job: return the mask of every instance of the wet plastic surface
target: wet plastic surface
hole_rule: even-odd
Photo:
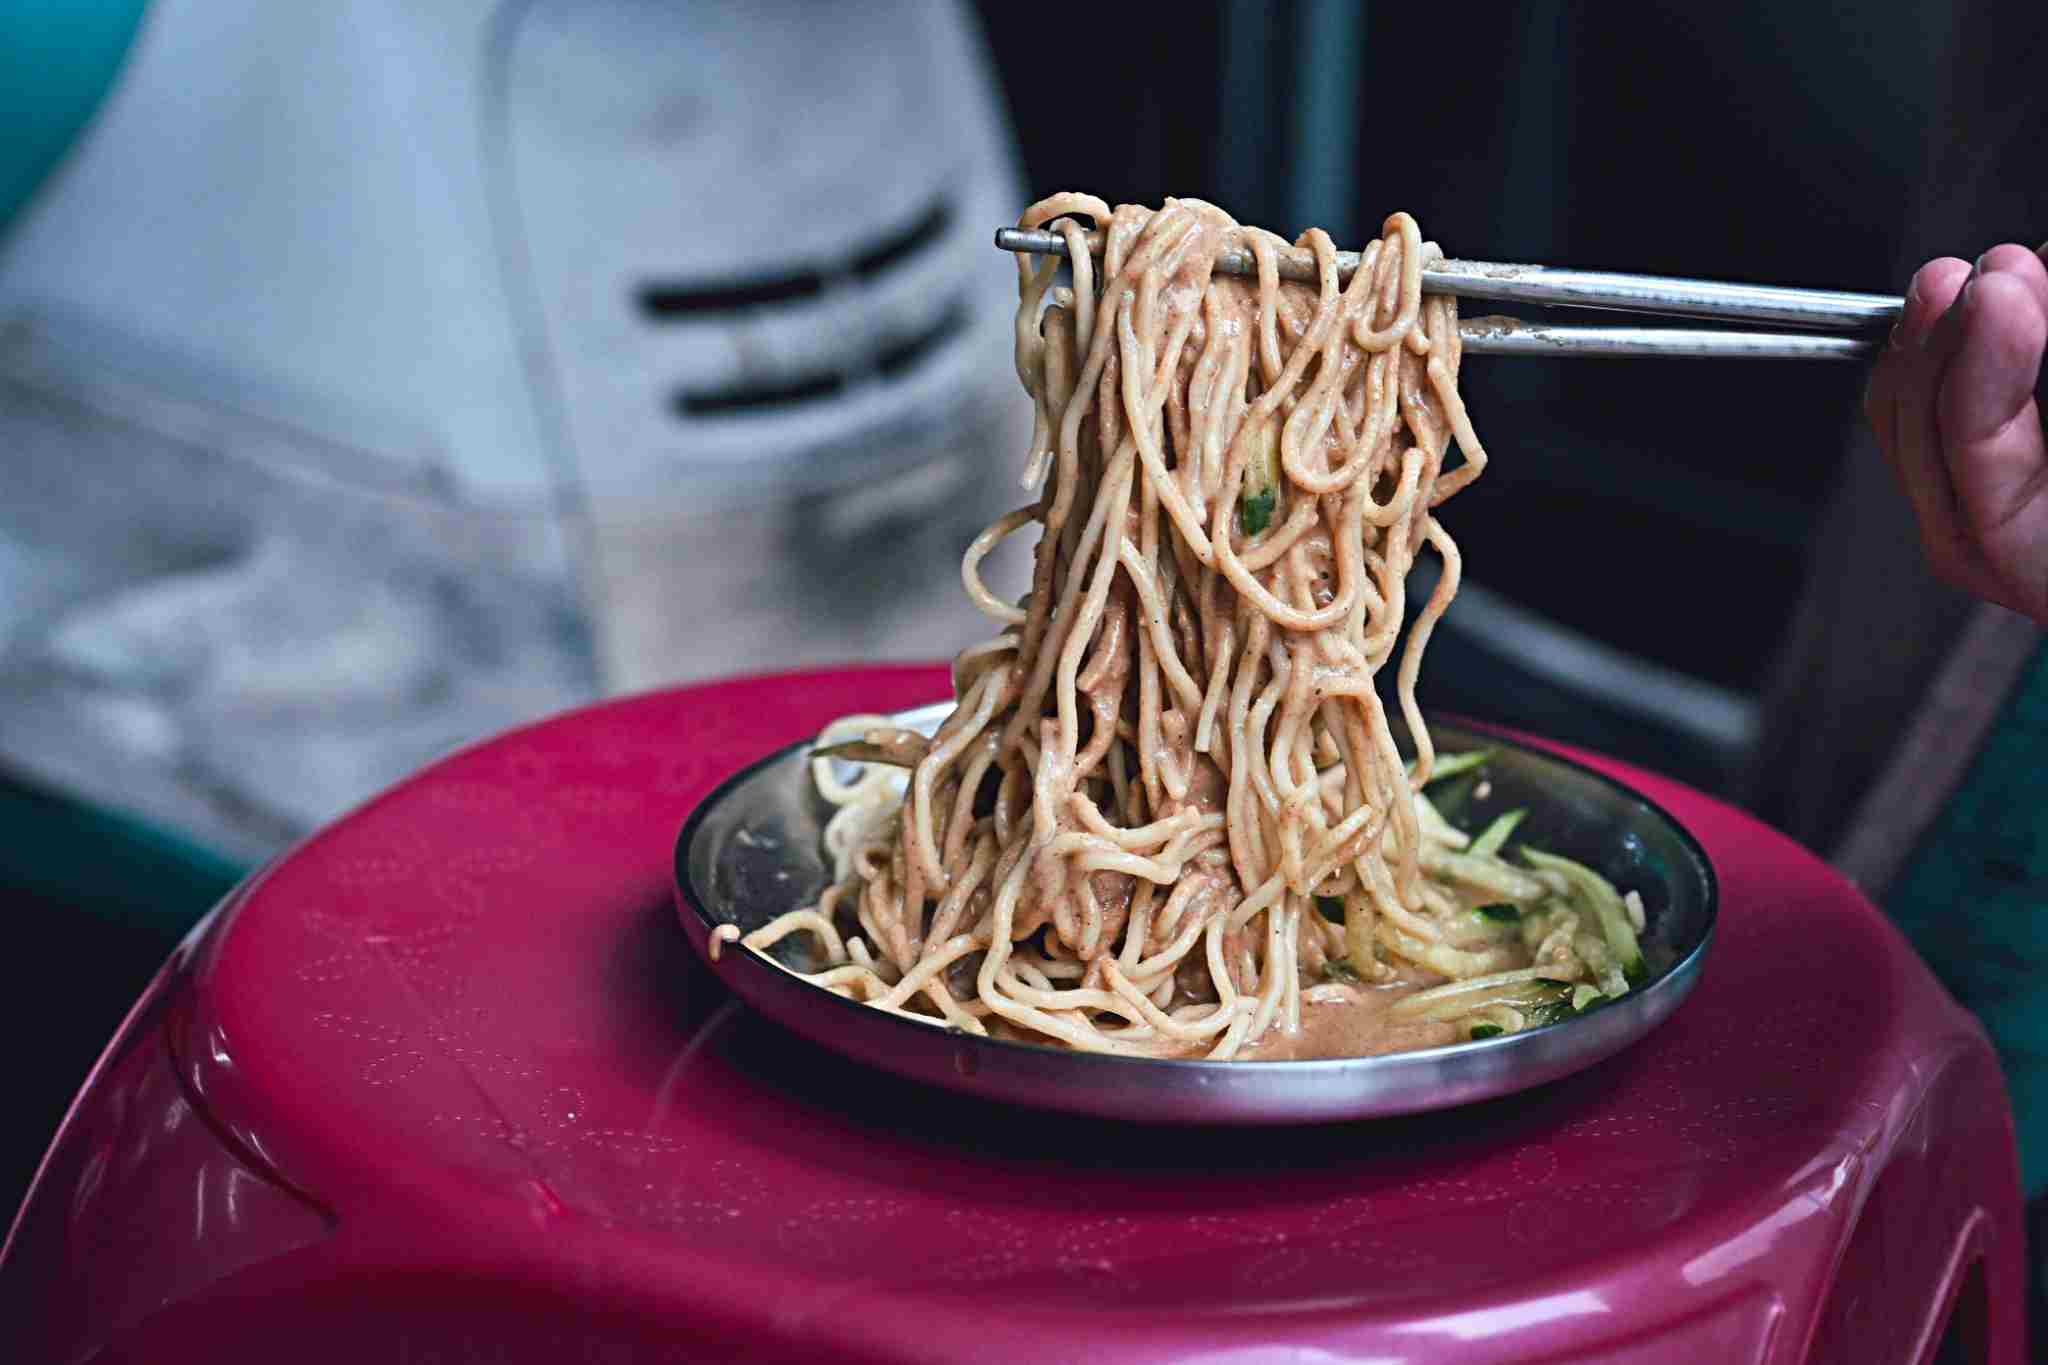
[[[85,1087],[0,1258],[0,1319],[23,1326],[29,1360],[213,1360],[273,1353],[301,1363],[386,1357],[597,1358],[1083,1359],[1676,1360],[1925,1359],[1955,1298],[1973,1360],[2020,1361],[2020,1228],[2011,1131],[1994,1059],[1981,1034],[1866,901],[1806,852],[1731,809],[1662,779],[1594,759],[1676,815],[1713,856],[1723,891],[1718,945],[1694,996],[1651,1038],[1582,1074],[1532,1092],[1432,1116],[1267,1132],[1114,1123],[998,1108],[852,1067],[743,1010],[694,960],[671,906],[670,849],[683,817],[724,774],[846,711],[905,707],[944,692],[942,669],[802,674],[660,693],[569,715],[458,754],[328,828],[238,891],[166,969]]]

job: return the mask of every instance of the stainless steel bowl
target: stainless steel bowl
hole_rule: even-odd
[[[1694,986],[1712,939],[1718,899],[1713,869],[1703,849],[1675,820],[1641,795],[1576,763],[1471,728],[1431,723],[1440,751],[1453,752],[1482,745],[1498,751],[1486,768],[1487,791],[1438,789],[1456,823],[1474,828],[1500,810],[1528,807],[1518,838],[1586,863],[1644,898],[1648,924],[1642,943],[1651,975],[1642,987],[1613,1005],[1545,1027],[1475,1042],[1371,1057],[1267,1062],[1132,1059],[977,1037],[865,1007],[786,973],[761,954],[732,943],[712,962],[705,947],[713,926],[732,922],[744,932],[814,900],[828,879],[820,835],[830,808],[815,794],[806,771],[807,743],[790,746],[733,775],[703,801],[681,829],[674,856],[681,919],[693,945],[730,989],[777,1023],[848,1058],[929,1084],[1007,1103],[1121,1119],[1186,1123],[1289,1124],[1386,1116],[1452,1107],[1542,1084],[1593,1065],[1643,1037],[1671,1014]],[[948,711],[949,702],[900,714],[901,723],[929,732]],[[800,944],[785,943],[774,950],[799,966]]]

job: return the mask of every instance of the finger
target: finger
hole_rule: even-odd
[[[1944,371],[1937,402],[1938,425],[1949,450],[1960,453],[2014,425],[2034,404],[2034,385],[2039,371],[2048,323],[2048,293],[2038,293],[2026,282],[2009,273],[1980,273],[1971,281],[1952,310],[1957,320],[1957,343]]]
[[[1967,277],[1971,267],[1956,258],[1939,258],[1924,265],[1913,277],[1905,293],[1901,317],[1895,325],[1865,387],[1865,414],[1887,456],[1892,454],[1897,438],[1898,403],[1904,389],[1915,382],[1931,385],[1932,375],[1922,354],[1930,334]]]
[[[1936,404],[1936,422],[1964,533],[2000,584],[1996,599],[2032,615],[2048,603],[2048,454],[2035,390],[2048,337],[2048,294],[2023,270],[1990,268],[1976,275],[1953,308],[1959,341],[1942,377]]]
[[[1912,506],[1922,545],[1931,566],[1944,578],[1962,587],[1970,559],[1946,465],[1940,454],[1940,435],[1935,416],[1935,393],[1947,352],[1955,342],[1953,324],[1944,324],[1971,273],[1971,266],[1952,257],[1929,262],[1918,271],[1908,289],[1896,341],[1886,354],[1887,373],[1881,382],[1891,408],[1887,423],[1891,440],[1884,450]]]
[[[1915,273],[1906,293],[1899,329],[1899,347],[1907,353],[1926,348],[1939,324],[1973,272],[1972,264],[1955,257],[1941,257],[1929,261]]]
[[[2013,242],[1991,248],[1978,257],[1975,269],[1980,276],[2004,275],[2027,287],[2044,310],[2048,310],[2048,264],[2044,264],[2043,252],[2048,252],[2048,245],[2036,252]]]
[[[2031,250],[2017,244],[2006,244],[1995,248],[1979,257],[1978,268],[1981,273],[1996,273],[2007,274],[2027,285],[2038,301],[2044,313],[2048,313],[2048,243]],[[2044,366],[2041,377],[2036,379],[2035,390],[2037,412],[2048,417],[2048,382],[2048,366]]]

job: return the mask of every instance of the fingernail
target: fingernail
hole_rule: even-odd
[[[1899,345],[1903,323],[1898,323],[1891,327],[1886,344],[1888,348],[1896,349]]]

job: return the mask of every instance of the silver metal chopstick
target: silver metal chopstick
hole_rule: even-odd
[[[1699,328],[1553,325],[1500,316],[1460,319],[1459,330],[1464,352],[1475,354],[1601,358],[1718,358],[1855,360],[1876,355],[1883,343],[1878,337],[1811,332],[1761,332]]]
[[[1425,291],[1468,297],[1739,322],[1776,322],[1811,328],[1861,331],[1884,328],[1899,317],[1903,305],[1899,297],[1514,264],[1445,260],[1422,272]],[[1852,359],[1875,352],[1876,342],[1866,339],[1755,333],[1553,326],[1492,317],[1461,325],[1468,351],[1496,354],[1602,356],[1726,356]],[[1053,231],[1006,228],[996,231],[996,245],[1003,250],[1066,256],[1066,237]],[[1317,277],[1313,255],[1295,247],[1277,254],[1281,277],[1312,282]],[[1256,264],[1249,249],[1227,248],[1218,258],[1217,269],[1230,274],[1255,274]],[[1337,253],[1340,282],[1357,270],[1358,252]],[[1088,233],[1091,249],[1100,251],[1100,232]]]

